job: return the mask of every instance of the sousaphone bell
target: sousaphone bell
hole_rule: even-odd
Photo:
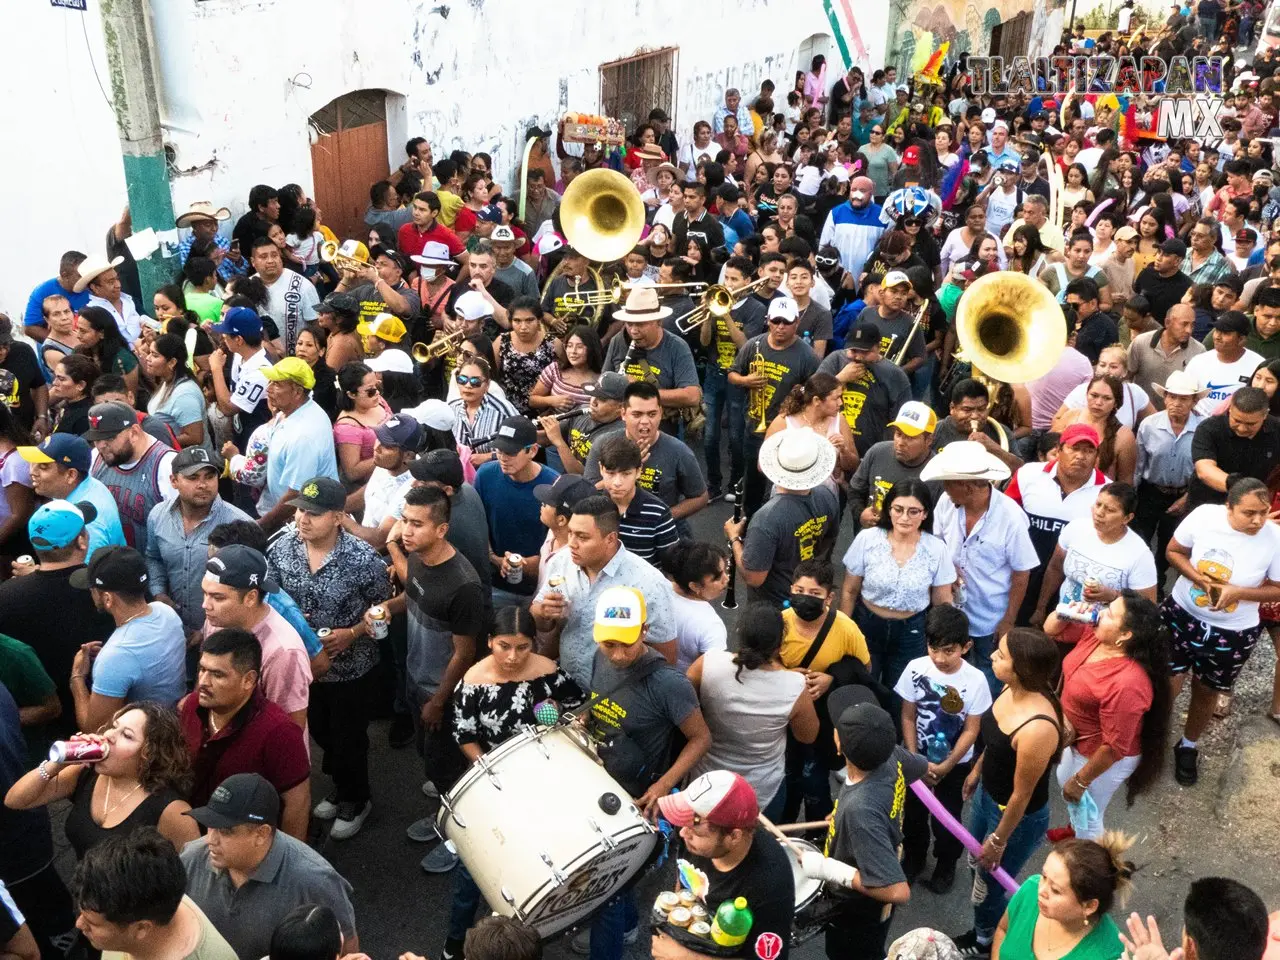
[[[1039,282],[1021,273],[1004,271],[985,275],[971,284],[960,297],[955,322],[956,336],[961,348],[957,356],[988,377],[1010,384],[1032,381],[1048,373],[1057,362],[1067,343],[1067,328],[1063,312],[1054,295]]]

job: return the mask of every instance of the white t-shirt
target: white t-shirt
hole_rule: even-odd
[[[705,147],[697,147],[691,140],[680,147],[677,157],[678,164],[688,165],[685,174],[687,182],[694,182],[697,178],[697,164],[703,161],[714,162],[716,156],[721,149],[714,139]]]
[[[231,374],[232,382],[231,401],[234,406],[247,413],[252,413],[260,403],[265,400],[267,381],[262,370],[273,365],[264,350],[260,350],[242,362],[239,353],[233,356]]]
[[[1146,408],[1150,401],[1148,394],[1138,385],[1123,381],[1123,403],[1116,416],[1122,425],[1134,430],[1138,412]],[[1084,409],[1086,405],[1088,384],[1084,383],[1077,386],[1068,394],[1064,401],[1064,406],[1070,409]]]
[[[676,668],[683,673],[700,656],[710,650],[727,649],[727,631],[725,625],[709,602],[684,598],[673,590],[671,594],[672,610],[676,626],[677,652]]]
[[[1002,229],[1014,220],[1015,212],[1019,203],[1019,191],[1005,192],[1003,188],[997,188],[989,195],[987,203],[987,228],[989,232],[999,235]]]
[[[968,717],[986,712],[993,705],[987,679],[979,669],[962,660],[956,673],[942,673],[927,655],[911,660],[893,689],[896,695],[916,705],[916,726],[918,753],[933,763],[940,763],[950,755]],[[959,761],[965,763],[973,758],[972,746]]]
[[[1179,525],[1172,536],[1178,543],[1190,549],[1191,563],[1196,570],[1219,581],[1245,587],[1258,587],[1266,578],[1280,582],[1280,525],[1268,521],[1257,535],[1250,536],[1230,528],[1225,504],[1207,504],[1194,509]],[[1183,576],[1174,585],[1173,598],[1182,608],[1204,623],[1234,631],[1247,630],[1259,624],[1258,602],[1241,600],[1220,611],[1212,610],[1210,600],[1206,593]]]
[[[363,527],[377,528],[387,516],[392,515],[392,506],[403,499],[403,493],[412,483],[412,474],[406,469],[399,475],[394,475],[382,467],[375,467],[365,487],[364,495],[365,509],[361,523]]]
[[[320,301],[317,291],[309,280],[292,270],[285,269],[279,278],[267,288],[269,296],[267,313],[277,323],[286,354],[292,354],[299,333],[303,326],[316,318],[316,309]]]
[[[1217,408],[1237,390],[1248,382],[1257,366],[1263,362],[1263,357],[1247,348],[1238,360],[1227,364],[1219,359],[1216,350],[1210,349],[1188,361],[1185,368],[1186,373],[1195,378],[1202,389],[1209,389],[1209,394],[1197,403],[1195,410],[1203,416],[1212,416]]]
[[[1118,543],[1104,544],[1098,536],[1091,517],[1082,517],[1069,522],[1060,533],[1059,544],[1066,553],[1063,566],[1064,578],[1060,591],[1060,602],[1066,603],[1083,600],[1084,582],[1092,578],[1100,582],[1104,587],[1118,591],[1126,589],[1140,590],[1155,586],[1157,582],[1156,564],[1151,550],[1138,534],[1129,529]]]
[[[669,201],[663,203],[657,210],[654,215],[653,222],[653,226],[661,225],[665,227],[669,235],[673,236],[674,232],[673,225],[676,214]]]
[[[0,459],[0,522],[12,516],[7,497],[3,495],[3,489],[12,484],[16,483],[29,488],[33,487],[28,463],[14,449]]]
[[[1090,177],[1092,177],[1104,151],[1101,147],[1089,147],[1079,151],[1076,157],[1076,162],[1081,164],[1087,170]]]

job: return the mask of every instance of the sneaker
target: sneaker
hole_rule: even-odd
[[[1184,786],[1191,786],[1196,784],[1198,780],[1198,748],[1175,745],[1174,749],[1175,769],[1175,778],[1177,783]]]
[[[1068,825],[1064,827],[1053,828],[1046,831],[1046,841],[1051,844],[1056,844],[1064,840],[1075,838],[1075,832],[1072,826]]]
[[[709,498],[708,503],[715,503],[725,498],[722,490],[718,487],[708,487],[707,493]]]
[[[318,803],[313,807],[312,814],[313,817],[320,820],[333,820],[339,814],[339,805],[336,798],[336,794],[331,794],[327,797]]]
[[[446,841],[438,845],[423,858],[420,865],[425,872],[433,874],[442,874],[450,872],[459,863],[459,858],[450,843]]]
[[[372,810],[372,801],[367,801],[362,805],[352,802],[344,802],[338,805],[338,813],[330,832],[330,837],[335,840],[349,839],[358,833]]]
[[[590,954],[590,927],[588,926],[578,933],[571,941],[571,949],[576,954],[585,956]],[[637,925],[624,933],[624,944],[629,946],[634,944],[638,941],[640,928],[638,922]]]
[[[407,714],[396,714],[393,719],[388,731],[387,737],[389,746],[398,749],[407,746],[413,742],[415,735],[414,723],[411,716]]]
[[[423,843],[431,842],[441,839],[440,835],[435,826],[435,817],[428,816],[413,822],[406,830],[406,836],[414,842]]]
[[[926,888],[934,894],[941,895],[947,894],[954,884],[956,873],[956,866],[954,862],[949,863],[937,862],[932,875],[924,884]]]
[[[438,799],[440,795],[438,790],[432,781],[423,781],[421,788],[423,795],[430,799]]]
[[[980,960],[990,957],[991,951],[991,943],[984,944],[980,943],[974,930],[970,930],[965,933],[952,938],[961,958],[965,960]]]
[[[906,854],[902,862],[902,868],[908,883],[914,883],[918,877],[924,870],[928,855],[912,851]]]
[[[441,960],[462,960],[463,955],[464,941],[460,939],[447,938],[441,956]]]

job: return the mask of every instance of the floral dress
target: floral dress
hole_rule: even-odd
[[[533,417],[528,402],[530,392],[545,368],[556,361],[554,341],[551,337],[545,337],[535,350],[529,353],[523,353],[514,349],[511,343],[511,334],[502,334],[499,343],[499,355],[501,362],[501,374],[499,379],[508,400],[522,416]]]
[[[454,692],[452,702],[454,717],[453,729],[455,740],[461,746],[472,742],[487,751],[520,731],[523,727],[536,725],[534,706],[546,700],[554,700],[562,710],[579,705],[585,698],[581,689],[562,669],[556,671],[530,680],[495,683],[468,683],[462,680]]]

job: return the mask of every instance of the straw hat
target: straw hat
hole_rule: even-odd
[[[614,319],[626,322],[641,322],[662,320],[672,314],[672,308],[661,306],[657,290],[651,285],[634,287],[628,295],[623,309],[614,310]]]
[[[210,220],[216,222],[230,220],[231,214],[227,207],[215,208],[211,201],[196,201],[191,204],[186,212],[182,213],[176,220],[176,227],[181,228],[189,228],[195,221]]]
[[[831,475],[838,457],[835,448],[826,438],[807,428],[787,428],[765,439],[759,453],[759,468],[771,482],[784,489],[801,491],[815,488]]]
[[[920,481],[975,481],[1000,482],[1009,478],[1011,474],[1010,468],[981,444],[975,441],[964,440],[947,443],[940,451],[925,464],[920,475]]]
[[[83,292],[93,280],[103,273],[117,267],[124,262],[123,256],[118,256],[109,261],[105,257],[97,256],[90,256],[79,267],[79,278],[73,286],[73,291],[77,293]]]

